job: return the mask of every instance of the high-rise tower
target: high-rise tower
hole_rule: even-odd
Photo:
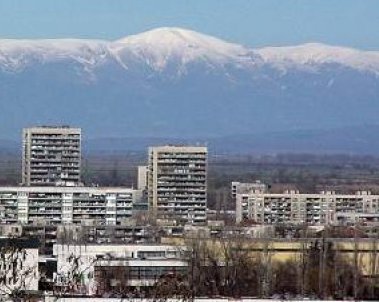
[[[22,169],[22,184],[26,186],[33,186],[76,185],[80,182],[81,160],[81,128],[72,128],[68,126],[42,126],[23,129],[23,146]]]
[[[202,224],[206,222],[207,197],[207,148],[194,146],[162,146],[149,148],[148,185],[148,190],[149,210],[158,221],[174,221],[179,224],[187,223],[196,224]]]

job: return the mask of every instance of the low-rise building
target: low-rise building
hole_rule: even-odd
[[[57,260],[56,286],[62,288],[66,288],[66,282],[74,267],[77,274],[81,276],[79,283],[76,285],[77,293],[90,295],[99,294],[110,291],[112,287],[116,287],[121,284],[129,289],[139,289],[153,286],[161,276],[168,274],[187,274],[188,263],[185,258],[185,247],[169,245],[110,245],[104,244],[100,245],[96,244],[90,245],[62,245],[58,244],[54,246],[54,254]]]

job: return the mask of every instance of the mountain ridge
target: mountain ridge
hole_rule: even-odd
[[[0,41],[0,127],[3,139],[18,137],[21,128],[41,124],[70,124],[80,127],[91,137],[125,136],[150,137],[220,137],[241,133],[256,133],[320,128],[325,130],[355,125],[376,124],[379,110],[379,66],[377,62],[379,52],[357,50],[311,43],[304,46],[254,49],[231,43],[188,30],[163,28],[113,41],[69,39],[63,40],[23,41],[13,40]]]
[[[277,63],[281,61],[281,67],[290,62],[305,65],[316,63],[337,63],[352,67],[373,71],[379,74],[379,51],[366,51],[348,47],[335,46],[314,42],[291,46],[280,46],[256,48],[247,47],[239,44],[224,41],[220,39],[193,31],[180,28],[172,28],[166,27],[155,29],[135,35],[130,35],[114,41],[77,39],[43,39],[39,40],[15,39],[0,39],[0,66],[4,65],[10,70],[13,66],[16,72],[23,63],[28,63],[22,60],[27,52],[42,62],[74,58],[81,58],[80,63],[94,65],[93,58],[98,58],[97,63],[108,56],[118,61],[125,67],[125,62],[120,62],[120,52],[130,52],[140,58],[144,56],[157,60],[150,65],[160,70],[165,63],[163,59],[172,56],[181,56],[182,61],[190,61],[200,57],[216,60],[226,63],[228,59],[240,60],[241,64],[248,63],[246,59],[253,58],[262,60],[258,63]]]

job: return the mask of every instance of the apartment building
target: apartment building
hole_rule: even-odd
[[[46,187],[0,187],[0,223],[5,223],[10,224],[14,223],[29,224],[101,224],[106,224],[115,225],[127,223],[132,215],[133,202],[138,202],[141,197],[141,192],[130,188],[72,187]]]
[[[45,186],[68,185],[75,185],[80,182],[81,160],[81,128],[72,128],[68,126],[42,126],[23,129],[23,145],[22,168],[22,184],[26,186]]]
[[[148,193],[149,209],[154,217],[162,223],[170,221],[179,224],[204,224],[206,220],[207,196],[207,148],[194,146],[160,146],[149,148],[148,183]]]
[[[255,190],[245,194],[236,194],[236,222],[239,223],[246,219],[262,224],[274,224],[289,223],[315,225],[334,224],[339,224],[348,222],[353,223],[357,221],[363,225],[374,222],[379,222],[379,195],[371,195],[371,193],[366,191],[360,191],[353,194],[337,194],[334,192],[322,192],[318,194],[314,194],[300,193],[294,190],[285,192],[281,194],[268,193],[263,191]]]

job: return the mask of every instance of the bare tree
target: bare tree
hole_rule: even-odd
[[[29,255],[27,249],[21,246],[22,242],[15,238],[8,238],[3,240],[0,249],[0,301],[23,301],[31,298],[32,294],[30,290],[30,285],[34,282],[38,282],[38,265],[30,262],[32,255]]]
[[[163,302],[169,299],[175,299],[179,301],[192,301],[193,297],[192,298],[192,293],[189,285],[188,280],[184,275],[180,274],[170,273],[161,276],[154,285],[152,291],[152,295],[153,301]]]
[[[96,294],[100,296],[118,296],[125,297],[129,296],[132,292],[128,282],[129,278],[129,268],[125,266],[99,266],[95,268],[96,290]]]
[[[258,294],[257,285],[259,282],[259,272],[262,271],[261,266],[261,257],[251,252],[246,243],[242,237],[229,237],[211,240],[204,238],[197,238],[190,241],[188,246],[189,254],[189,278],[190,287],[193,292],[193,297],[198,296],[205,296],[212,297],[221,295],[230,297],[255,296]]]
[[[85,289],[84,281],[89,274],[88,271],[95,263],[98,259],[95,259],[90,263],[84,267],[82,264],[81,255],[76,255],[72,252],[67,259],[68,266],[63,272],[59,272],[56,277],[55,284],[53,290],[55,295],[60,296],[69,296],[81,294],[86,294],[86,287]]]

